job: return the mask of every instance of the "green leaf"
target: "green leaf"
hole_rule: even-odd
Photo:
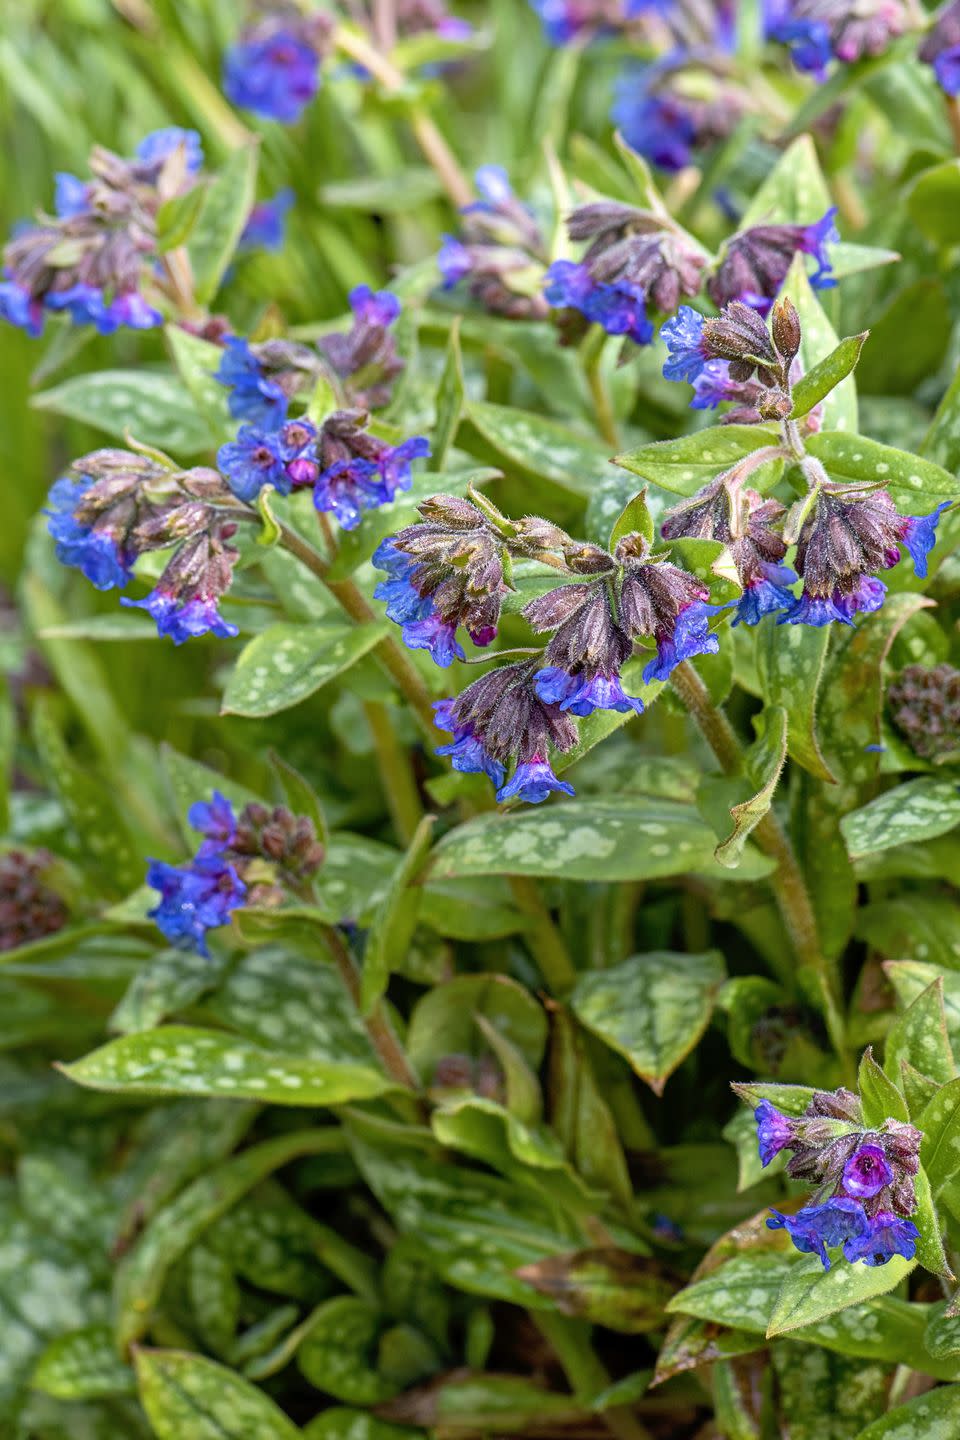
[[[787,714],[783,708],[768,705],[753,721],[758,738],[745,754],[744,761],[750,783],[759,787],[750,798],[730,807],[735,829],[716,847],[715,856],[721,864],[735,868],[739,863],[748,837],[770,809],[787,753]]]
[[[114,1032],[127,1033],[150,1030],[167,1017],[185,1009],[207,991],[215,986],[222,972],[224,962],[216,958],[199,967],[193,953],[169,949],[158,952],[141,966],[110,1018],[109,1027]]]
[[[918,961],[885,961],[883,968],[900,1002],[909,1006],[925,990],[938,979],[942,979],[945,1018],[950,1045],[955,1055],[960,1049],[960,973],[942,973],[936,965]]]
[[[313,787],[300,772],[276,751],[269,751],[270,763],[280,784],[285,802],[295,815],[305,817],[312,822],[318,839],[327,847],[329,840],[329,826],[319,797]]]
[[[858,1075],[858,1087],[863,1107],[864,1123],[868,1129],[880,1128],[887,1119],[894,1119],[907,1124],[910,1118],[904,1098],[893,1082],[883,1072],[873,1057],[872,1047],[868,1047],[861,1058]]]
[[[960,470],[960,368],[958,368],[937,409],[921,448],[921,453],[930,460],[954,473]]]
[[[445,361],[436,397],[436,416],[431,443],[431,467],[433,471],[442,472],[447,464],[462,416],[465,401],[463,367],[459,335],[459,317],[452,320]]]
[[[796,419],[807,414],[852,372],[858,361],[869,332],[864,332],[858,335],[845,338],[825,357],[812,366],[792,388],[793,407],[789,418]]]
[[[614,463],[650,482],[680,495],[691,496],[705,484],[747,456],[764,447],[776,447],[779,439],[774,432],[758,425],[729,425],[711,427],[676,439],[659,441],[615,457]],[[774,461],[751,473],[750,485],[759,490],[769,489],[778,479],[782,469],[782,461]]]
[[[848,851],[853,858],[888,849],[896,845],[924,841],[948,832],[960,824],[960,787],[957,782],[923,777],[895,786],[861,808],[844,816],[840,823]]]
[[[888,1075],[895,1082],[899,1080],[904,1062],[938,1083],[945,1085],[952,1081],[957,1073],[947,1034],[943,995],[943,979],[938,976],[935,982],[922,992],[896,1019],[887,1034],[885,1042],[885,1068]]]
[[[817,157],[816,145],[811,135],[804,133],[790,143],[755,193],[740,222],[741,229],[763,224],[808,224],[820,219],[831,203],[831,196]]]
[[[203,184],[195,184],[188,190],[165,201],[158,209],[156,223],[157,241],[156,245],[157,253],[163,254],[186,243],[196,223],[204,197],[205,190]]]
[[[518,1276],[555,1301],[561,1314],[582,1319],[622,1333],[637,1334],[658,1330],[662,1327],[664,1307],[676,1290],[676,1286],[662,1262],[612,1247],[606,1247],[553,1256],[523,1268]]]
[[[218,1095],[224,1098],[247,1098],[287,1105],[330,1105],[378,1096],[393,1088],[388,1080],[372,1066],[296,1057],[268,1051],[237,1036],[185,1026],[165,1026],[155,1030],[121,1037],[71,1064],[59,1067],[72,1080],[88,1088],[134,1094]]]
[[[430,850],[436,816],[428,815],[422,818],[375,914],[364,950],[361,989],[361,1008],[365,1015],[370,1014],[386,990],[392,970],[398,967],[409,945],[416,927],[423,890],[414,883]]]
[[[507,475],[527,476],[544,480],[580,499],[589,498],[596,483],[606,472],[610,459],[606,447],[564,426],[559,422],[532,412],[489,403],[475,402],[467,407],[458,437],[458,445],[482,460],[502,466]]]
[[[864,1425],[884,1413],[888,1403],[890,1383],[889,1368],[880,1363],[865,1364],[862,1360],[833,1355],[818,1347],[798,1344],[791,1340],[780,1340],[771,1345],[771,1356],[778,1383],[781,1424],[789,1424],[790,1440],[855,1440]]]
[[[209,799],[214,790],[220,790],[236,810],[241,810],[249,803],[262,802],[263,798],[240,784],[201,763],[189,758],[165,743],[161,745],[161,756],[164,773],[169,786],[185,846],[193,851],[197,843],[197,832],[190,826],[187,818],[190,807],[197,801]]]
[[[229,416],[228,401],[228,390],[214,378],[223,354],[220,347],[175,324],[169,324],[165,330],[165,336],[176,369],[191,395],[196,407],[206,419],[209,427],[211,448],[231,438],[237,423]]]
[[[960,496],[960,481],[932,461],[861,436],[832,430],[824,430],[808,437],[805,443],[808,451],[823,463],[831,479],[846,484],[876,483],[889,490],[902,508],[919,501],[924,511],[934,508],[937,503]]]
[[[438,1060],[453,1054],[479,1056],[484,1050],[483,1037],[475,1022],[479,1016],[498,1029],[519,1052],[534,1072],[542,1063],[547,1037],[547,1018],[542,1006],[523,986],[508,976],[496,974],[458,975],[424,994],[416,1003],[411,1014],[407,1040],[408,1058],[425,1084],[431,1083]]]
[[[610,534],[608,548],[612,552],[623,537],[632,533],[640,533],[649,544],[653,543],[655,531],[653,518],[648,507],[646,497],[647,492],[645,487],[625,505]]]
[[[824,1321],[838,1312],[889,1292],[916,1268],[917,1260],[909,1261],[898,1255],[882,1266],[869,1266],[836,1260],[829,1271],[825,1271],[817,1256],[803,1257],[791,1266],[784,1280],[765,1332],[768,1338]]]
[[[490,874],[520,874],[590,881],[638,880],[705,870],[715,876],[729,874],[713,860],[717,837],[693,806],[638,796],[577,799],[539,811],[530,809],[475,817],[442,838],[434,850],[431,875],[435,878]],[[769,869],[766,861],[748,850],[738,878],[752,877]]]
[[[135,1360],[141,1400],[158,1440],[252,1440],[297,1440],[299,1431],[267,1395],[234,1372],[206,1358],[185,1352],[140,1349],[136,1352]]]
[[[861,1431],[856,1440],[955,1440],[960,1424],[960,1384],[933,1390],[902,1405],[896,1407]]]
[[[716,952],[680,955],[664,951],[634,956],[619,965],[580,977],[569,1001],[580,1022],[626,1058],[633,1069],[660,1095],[668,1078],[698,1042],[710,1020],[717,992],[726,975],[722,957]]]
[[[140,369],[102,371],[78,375],[32,397],[31,404],[34,408],[75,419],[122,440],[129,434],[142,443],[163,448],[178,457],[189,458],[207,450],[211,444],[209,425],[205,417],[197,413],[190,392],[179,378],[168,371]]]
[[[306,1335],[297,1352],[297,1365],[311,1385],[339,1400],[358,1405],[372,1405],[386,1401],[398,1391],[368,1358],[384,1325],[378,1305],[353,1296],[339,1296],[322,1304],[311,1317]]]
[[[824,669],[830,639],[827,627],[780,626],[767,622],[756,627],[756,661],[762,691],[769,705],[781,706],[787,714],[787,749],[790,757],[819,779],[830,782],[834,779],[824,760],[817,733],[816,714],[819,688]]]
[[[386,635],[390,626],[383,620],[367,624],[347,625],[331,622],[309,625],[282,622],[270,626],[243,649],[228,679],[223,698],[222,713],[259,718],[295,706],[361,659]]]
[[[802,336],[799,359],[805,373],[813,372],[814,368],[837,351],[839,340],[807,276],[808,258],[799,253],[795,256],[781,293],[790,299],[796,307],[801,324]],[[852,373],[848,374],[822,396],[822,424],[853,435],[858,429],[857,393]]]
[[[53,1340],[40,1357],[31,1380],[32,1387],[60,1400],[86,1400],[131,1392],[136,1388],[133,1372],[119,1357],[113,1330],[107,1325],[93,1325],[83,1329],[69,1331]]]
[[[326,1409],[306,1426],[303,1432],[303,1440],[414,1440],[425,1433],[379,1419],[369,1412],[338,1406],[333,1406]]]
[[[198,217],[190,235],[188,252],[193,272],[195,296],[205,306],[213,299],[233,258],[247,220],[255,202],[258,150],[255,145],[235,149],[221,170],[206,187]]]
[[[911,219],[932,244],[943,246],[960,243],[960,159],[950,159],[920,173],[907,193],[906,206]]]
[[[949,1284],[956,1281],[946,1256],[941,1231],[941,1224],[934,1201],[929,1180],[922,1165],[914,1179],[916,1206],[911,1217],[920,1233],[916,1245],[916,1258],[930,1273],[939,1276]]]
[[[938,1195],[943,1186],[960,1168],[960,1080],[954,1079],[945,1084],[931,1099],[916,1122],[917,1128],[922,1130],[921,1161],[927,1176],[933,1196]]]
[[[880,312],[871,312],[871,342],[861,358],[858,375],[862,388],[870,394],[887,397],[911,397],[929,375],[939,371],[947,353],[951,335],[950,302],[943,281],[937,277],[925,276],[899,289]]]
[[[339,1131],[326,1129],[296,1131],[264,1141],[219,1164],[212,1166],[155,1215],[117,1267],[114,1287],[116,1310],[116,1340],[122,1350],[142,1337],[149,1328],[169,1271],[211,1225],[267,1176],[300,1156],[329,1153],[340,1140]]]

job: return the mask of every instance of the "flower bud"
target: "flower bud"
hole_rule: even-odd
[[[774,304],[771,327],[774,343],[781,357],[788,362],[793,360],[799,351],[802,337],[799,315],[791,300],[787,297],[783,297]]]

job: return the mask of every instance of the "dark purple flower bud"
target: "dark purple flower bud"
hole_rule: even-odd
[[[653,213],[613,201],[603,201],[582,206],[568,217],[568,230],[571,240],[591,242],[581,261],[595,283],[627,286],[642,291],[649,302],[659,310],[673,313],[682,299],[698,294],[706,257],[686,236],[664,227],[663,221]]]
[[[909,22],[909,12],[901,0],[772,0],[767,19],[767,32],[770,38],[791,45],[794,59],[799,68],[821,74],[830,54],[846,64],[885,53],[893,39],[905,32]]]
[[[65,902],[45,881],[45,874],[53,864],[53,857],[42,849],[30,853],[20,850],[11,850],[0,855],[0,951],[7,951],[42,938],[63,928],[69,918]]]
[[[505,171],[497,166],[483,166],[475,173],[480,199],[462,209],[462,237],[445,236],[437,259],[446,289],[466,281],[471,297],[490,312],[517,319],[542,319],[548,314],[548,304],[540,293],[547,252],[546,242],[535,218],[514,194]]]
[[[365,284],[351,291],[349,300],[354,316],[353,328],[348,334],[334,333],[320,339],[318,348],[338,378],[351,405],[364,409],[381,407],[390,401],[394,380],[403,372],[405,365],[398,353],[390,329],[400,314],[400,301],[390,291],[374,292]]]
[[[918,755],[933,761],[960,753],[960,670],[946,663],[937,666],[911,665],[902,670],[889,687],[887,698],[892,720]]]
[[[736,300],[743,301],[755,309],[766,310],[777,296],[785,280],[795,254],[802,253],[814,257],[817,268],[809,280],[814,288],[829,288],[835,284],[826,244],[838,239],[834,221],[836,210],[834,206],[816,223],[809,225],[768,225],[752,227],[737,234],[728,242],[720,266],[708,283],[708,291],[715,304],[722,307]]]
[[[894,1178],[894,1172],[880,1144],[864,1143],[856,1150],[847,1161],[842,1174],[843,1189],[846,1194],[857,1199],[872,1198],[882,1189],[891,1184]]]

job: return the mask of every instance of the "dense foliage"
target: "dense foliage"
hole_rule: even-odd
[[[0,1436],[15,1440],[372,1440],[613,1434],[623,1440],[949,1440],[960,1432],[960,847],[960,370],[960,4],[895,0],[342,0],[57,0],[6,0],[0,52],[5,234],[0,320],[4,689],[0,701]]]

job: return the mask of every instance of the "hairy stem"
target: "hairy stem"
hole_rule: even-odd
[[[470,186],[463,174],[453,152],[433,120],[421,105],[416,104],[411,108],[410,117],[411,128],[421,151],[438,176],[452,204],[458,209],[470,204],[474,197]],[[355,31],[339,28],[335,36],[336,47],[362,66],[380,82],[387,94],[399,92],[406,83],[404,74],[365,37]]]
[[[410,842],[423,814],[421,803],[407,754],[398,742],[387,705],[379,701],[366,701],[363,707],[372,734],[381,783],[395,831],[405,846]]]
[[[388,1075],[406,1090],[416,1093],[419,1088],[419,1082],[397,1037],[382,1002],[378,1003],[364,1022],[370,1040],[382,1062]],[[361,999],[361,987],[359,971],[340,934],[334,927],[324,927],[325,938],[342,981],[359,1012]]]
[[[753,836],[762,851],[777,862],[777,868],[770,880],[776,900],[799,961],[816,975],[822,996],[824,1015],[830,1037],[839,1059],[846,1060],[845,1031],[838,978],[820,945],[814,909],[801,871],[787,835],[771,809],[756,826]],[[744,771],[743,748],[724,712],[714,704],[704,683],[688,661],[675,667],[671,677],[673,687],[727,774],[740,775]]]

